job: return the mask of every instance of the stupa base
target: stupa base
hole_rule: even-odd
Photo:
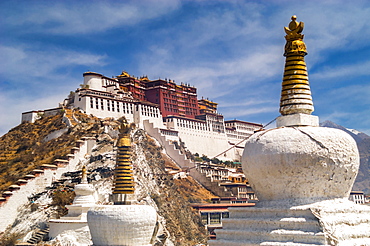
[[[139,246],[149,246],[151,242],[155,228],[157,216],[154,208],[146,205],[99,205],[89,209],[87,217],[91,235],[94,246]]]
[[[56,238],[59,235],[67,231],[84,231],[88,234],[89,234],[89,230],[88,225],[86,219],[85,221],[77,220],[70,220],[57,219],[53,220],[50,220],[48,224],[49,226],[49,238],[52,239]]]
[[[216,231],[217,239],[208,241],[210,246],[222,246],[271,245],[287,246],[308,245],[370,245],[370,207],[362,205],[357,205],[352,202],[345,199],[334,199],[301,206],[287,207],[280,206],[239,208],[229,208],[230,218],[222,220],[223,229]]]

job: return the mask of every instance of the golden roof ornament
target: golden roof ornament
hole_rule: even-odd
[[[311,94],[306,65],[304,58],[307,53],[306,46],[303,41],[304,35],[302,33],[305,23],[296,21],[296,16],[294,15],[288,27],[284,28],[287,35],[285,36],[286,42],[284,54],[286,58],[284,74],[282,85],[282,90],[280,104],[280,112],[282,115],[303,114],[310,115],[314,110]]]
[[[126,71],[122,71],[121,75],[116,76],[118,77],[130,77],[130,76]]]
[[[150,81],[148,77],[149,76],[143,76],[139,78],[141,79],[139,80],[144,81]]]

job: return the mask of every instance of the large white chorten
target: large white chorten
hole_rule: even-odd
[[[87,212],[89,208],[95,206],[95,201],[94,194],[95,190],[92,184],[88,184],[87,178],[86,167],[84,166],[82,170],[82,176],[81,183],[75,186],[74,189],[76,196],[73,201],[72,205],[66,205],[68,212],[66,216],[59,219],[53,219],[49,220],[49,228],[50,226],[49,237],[54,238],[66,231],[70,230],[84,232],[89,233],[87,222]]]
[[[117,145],[118,148],[115,172],[113,193],[111,197],[114,205],[98,205],[90,209],[87,217],[91,235],[94,246],[107,246],[111,245],[118,246],[132,246],[151,245],[157,218],[156,210],[152,207],[147,205],[135,205],[134,193],[135,187],[132,171],[131,154],[130,128],[134,126],[123,123],[120,130],[120,136]]]
[[[246,143],[242,163],[244,172],[260,201],[254,208],[230,208],[230,218],[222,220],[223,230],[216,230],[217,240],[209,240],[209,246],[282,245],[370,245],[370,210],[368,206],[354,204],[347,200],[359,168],[359,155],[356,143],[353,138],[341,130],[318,127],[318,117],[310,115],[314,110],[304,57],[307,53],[305,44],[301,33],[304,27],[302,22],[298,23],[294,15],[289,25],[286,29],[286,43],[284,55],[286,58],[280,105],[281,116],[277,119],[277,128],[256,132]]]

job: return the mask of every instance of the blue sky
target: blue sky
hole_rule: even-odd
[[[370,1],[347,1],[189,1],[163,0],[143,1],[14,1],[1,0],[0,5],[0,102],[0,136],[20,123],[22,112],[56,107],[66,96],[83,82],[82,74],[87,71],[94,71],[109,76],[117,76],[124,70],[137,77],[147,74],[150,79],[168,78],[198,87],[198,97],[208,98],[219,103],[219,111],[228,119],[237,119],[264,124],[278,116],[281,84],[284,64],[283,50],[285,43],[283,27],[288,25],[291,15],[297,15],[299,21],[305,22],[304,34],[308,52],[306,58],[315,108],[314,115],[320,116],[320,121],[331,120],[338,124],[370,134]]]

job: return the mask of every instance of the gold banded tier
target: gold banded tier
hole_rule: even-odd
[[[280,102],[280,112],[282,115],[297,114],[297,113],[310,114],[314,111],[307,71],[306,64],[304,60],[305,53],[289,52],[286,51],[285,56],[286,56],[286,60],[284,73],[282,85],[282,90]]]
[[[128,125],[123,125],[120,132],[121,133],[119,139],[117,143],[117,147],[116,165],[114,175],[114,183],[113,194],[134,194],[135,186],[132,167],[131,154],[131,143],[130,139],[129,130],[130,130]]]

